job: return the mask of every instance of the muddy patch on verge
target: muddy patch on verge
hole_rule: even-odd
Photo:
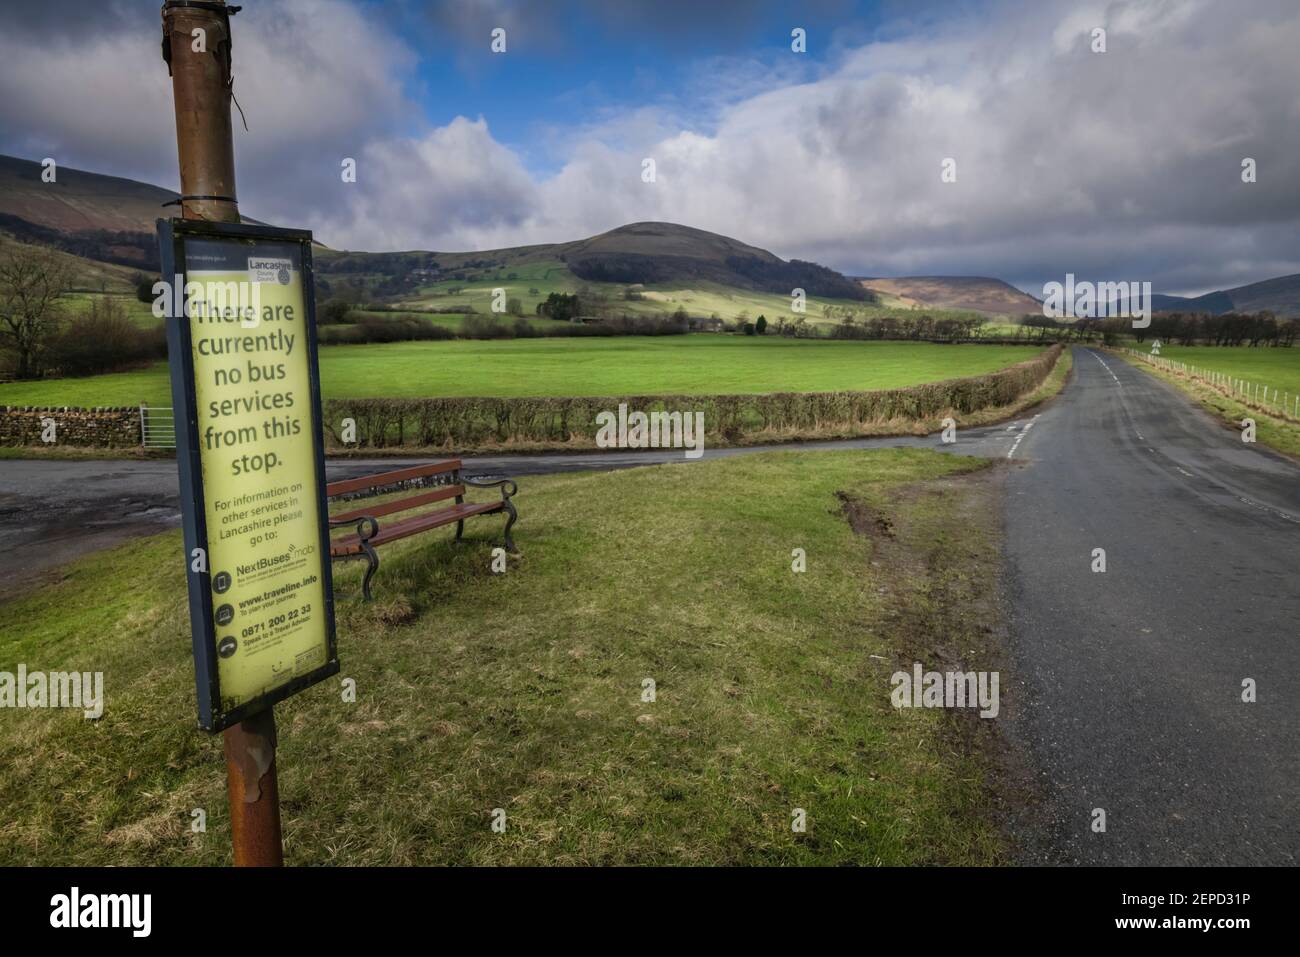
[[[949,747],[973,762],[983,782],[980,801],[961,812],[983,820],[1003,836],[1002,863],[1022,858],[1026,824],[1040,818],[1045,796],[1026,754],[1008,732],[1020,706],[1022,683],[1015,674],[1009,649],[1008,617],[1003,602],[1002,513],[1006,464],[998,461],[983,468],[876,492],[866,488],[855,495],[837,491],[841,512],[855,534],[869,538],[872,550],[863,575],[882,602],[873,628],[889,649],[885,656],[863,660],[860,673],[871,695],[890,696],[897,672],[912,674],[918,663],[923,673],[999,675],[997,715],[981,718],[979,707],[939,707]]]
[[[848,521],[852,530],[856,534],[873,538],[894,539],[895,532],[891,522],[885,515],[873,512],[866,503],[844,491],[837,491],[835,494],[841,505],[840,511]]]

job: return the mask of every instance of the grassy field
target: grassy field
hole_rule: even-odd
[[[760,337],[696,336],[420,342],[327,347],[321,350],[321,378],[324,397],[594,395],[759,393],[778,391],[817,391],[882,389],[987,373],[1032,357],[1041,350],[1032,346],[952,346],[923,343],[797,340]],[[104,406],[171,405],[166,366],[159,362],[146,370],[93,377],[0,384],[0,405]]]
[[[758,454],[739,459],[521,480],[516,538],[522,553],[502,576],[488,571],[497,517],[470,523],[471,544],[455,547],[442,532],[386,546],[373,604],[359,602],[359,567],[351,566],[337,580],[341,676],[278,705],[280,783],[287,861],[294,864],[986,864],[1006,859],[992,789],[998,750],[992,721],[939,710],[893,710],[888,676],[912,664],[997,670],[995,583],[999,551],[993,477],[984,462],[922,450]],[[98,723],[65,711],[5,710],[0,730],[0,864],[228,864],[230,853],[221,739],[196,730],[180,533],[166,533],[67,566],[25,597],[0,605],[0,669],[104,671],[106,708]],[[194,808],[207,810],[207,833],[188,830]],[[357,703],[341,701],[340,679],[356,679]],[[508,812],[506,834],[489,828],[494,807]],[[793,548],[806,550],[807,572],[791,571]],[[807,833],[790,828],[794,808],[807,811]],[[643,679],[655,680],[657,701],[642,702]]]
[[[1160,356],[1201,368],[1213,370],[1254,383],[1287,392],[1293,395],[1300,394],[1300,348],[1264,348],[1193,346],[1162,346]],[[1142,352],[1150,352],[1150,343],[1142,344],[1133,343],[1130,347]]]

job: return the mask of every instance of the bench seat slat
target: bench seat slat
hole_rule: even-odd
[[[465,487],[461,485],[448,485],[408,497],[369,506],[329,516],[332,521],[350,521],[357,520],[365,516],[378,517],[466,494]]]
[[[452,459],[368,476],[329,483],[326,488],[327,496],[332,496],[394,484],[412,479],[460,470],[462,466],[461,459]]]
[[[505,510],[502,501],[483,503],[466,503],[415,516],[385,525],[381,525],[378,534],[368,540],[373,547],[431,529],[454,523],[470,516]],[[354,554],[361,551],[359,537],[356,533],[331,541],[331,555]]]

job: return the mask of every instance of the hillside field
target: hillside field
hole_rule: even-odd
[[[604,299],[610,309],[635,315],[671,313],[682,307],[692,317],[707,318],[713,315],[728,321],[765,315],[774,324],[779,317],[794,320],[790,296],[739,287],[700,277],[668,282],[636,284],[582,280],[559,259],[533,258],[516,250],[495,251],[499,264],[488,268],[465,267],[457,272],[465,278],[449,278],[420,284],[412,292],[394,298],[394,306],[415,309],[461,309],[483,313],[491,312],[493,289],[504,288],[506,297],[519,299],[527,316],[535,315],[536,305],[552,293],[592,293]],[[839,320],[826,314],[827,307],[849,307],[861,318],[910,312],[919,307],[887,295],[876,302],[809,295],[803,316],[810,325],[833,324]],[[329,264],[338,254],[320,253],[323,271],[336,294],[354,281],[363,300],[375,299],[374,285],[392,277],[390,273],[359,270],[343,273],[329,272]],[[936,318],[972,316],[971,311],[927,307],[924,311]]]
[[[98,261],[41,246],[16,241],[0,232],[0,255],[4,255],[12,247],[38,250],[55,261],[65,264],[70,270],[71,287],[69,291],[72,299],[80,299],[85,297],[77,294],[112,294],[130,298],[135,303],[130,280],[140,271],[126,266]]]
[[[894,302],[925,309],[974,310],[1003,317],[1017,317],[1041,312],[1041,304],[1031,296],[999,279],[967,276],[907,277],[859,279],[860,284],[880,296],[883,302]]]
[[[885,389],[987,373],[1030,358],[1042,350],[1033,346],[940,345],[927,343],[776,339],[772,337],[696,336],[417,342],[326,347],[320,350],[322,388],[325,398],[454,396],[494,396],[708,394],[824,391]],[[0,384],[0,405],[98,406],[171,405],[166,364],[159,362],[144,370],[110,375]]]
[[[791,297],[729,286],[703,279],[674,283],[651,283],[634,287],[640,298],[628,299],[623,296],[630,287],[625,284],[581,281],[560,261],[524,262],[477,272],[475,280],[446,280],[422,285],[413,296],[403,297],[397,305],[412,308],[463,308],[482,313],[490,313],[493,289],[503,288],[508,298],[519,298],[527,315],[534,315],[537,304],[553,293],[570,294],[590,289],[607,298],[615,310],[637,315],[675,312],[680,307],[693,317],[717,316],[728,321],[765,315],[773,324],[780,316],[792,321]],[[838,320],[826,316],[827,306],[848,306],[861,317],[894,314],[912,309],[893,300],[876,304],[854,300],[808,297],[804,317],[813,325],[832,324]],[[966,312],[935,309],[925,311],[937,318],[971,315]]]

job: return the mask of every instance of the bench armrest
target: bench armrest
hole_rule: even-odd
[[[502,500],[507,500],[518,492],[518,486],[514,480],[507,478],[492,480],[484,480],[469,478],[462,478],[461,484],[472,487],[487,488],[502,487]]]
[[[356,532],[361,542],[365,543],[378,534],[379,527],[376,518],[369,516],[363,516],[358,519],[329,519],[328,524],[329,530],[356,524]]]

